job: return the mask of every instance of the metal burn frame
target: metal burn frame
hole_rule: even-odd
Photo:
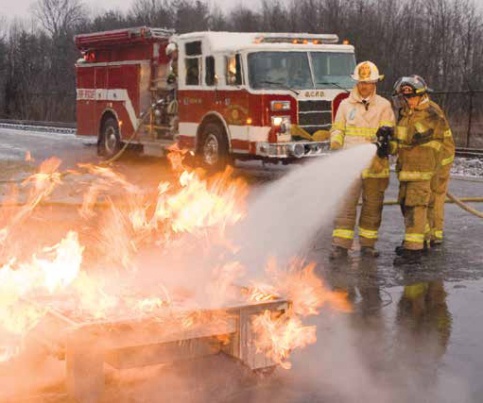
[[[66,361],[66,384],[69,395],[80,402],[95,401],[99,400],[104,390],[104,363],[117,369],[123,369],[153,365],[172,363],[177,361],[221,353],[234,357],[253,371],[273,367],[277,364],[262,351],[258,351],[254,341],[256,335],[253,328],[252,319],[268,310],[276,318],[290,311],[291,304],[288,300],[276,298],[266,301],[227,306],[217,309],[187,310],[171,310],[166,316],[145,315],[141,317],[112,320],[82,321],[75,319],[57,309],[49,307],[44,317],[32,334],[48,353]],[[182,323],[187,318],[190,322],[190,326],[183,328]],[[28,301],[35,305],[36,301]]]

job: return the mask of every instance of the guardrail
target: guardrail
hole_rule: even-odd
[[[470,148],[456,148],[456,156],[460,157],[471,158],[483,158],[483,151],[482,149]]]
[[[76,123],[58,122],[32,121],[19,120],[5,119],[0,119],[0,127],[7,128],[11,128],[17,130],[26,130],[42,132],[49,132],[67,134],[76,134]]]
[[[76,134],[76,123],[58,122],[32,121],[6,119],[0,119],[0,127],[12,128],[18,130],[25,130],[71,134]],[[456,150],[456,156],[470,158],[483,158],[483,149],[459,147]]]

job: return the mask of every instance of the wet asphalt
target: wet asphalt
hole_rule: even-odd
[[[397,205],[385,205],[378,246],[381,256],[376,259],[361,259],[355,249],[347,261],[333,263],[328,260],[331,228],[322,228],[307,254],[308,258],[317,262],[317,270],[330,289],[346,291],[355,309],[352,313],[336,313],[326,309],[308,322],[317,326],[317,343],[293,354],[291,370],[278,369],[269,377],[255,376],[237,363],[223,356],[215,356],[173,366],[149,368],[142,372],[124,374],[112,371],[108,373],[106,393],[102,401],[135,402],[438,402],[483,402],[483,261],[483,219],[475,217],[453,204],[446,204],[445,240],[442,247],[432,249],[419,265],[393,267],[394,249],[401,242],[404,231],[402,217]],[[0,136],[0,160],[7,167],[22,159],[29,150],[38,162],[54,154],[63,160],[64,167],[69,168],[80,162],[96,162],[95,149],[85,142],[69,137],[53,139],[43,135],[27,137],[1,129]],[[51,402],[72,401],[65,393],[62,377],[62,363],[54,362],[41,369],[42,375],[51,374],[53,379],[20,389],[23,393],[0,401]],[[156,159],[135,159],[117,163],[115,167],[133,181],[146,181],[153,186],[167,174],[167,164]],[[282,176],[287,168],[240,164],[234,173],[243,177],[256,189]],[[483,180],[466,180],[452,177],[449,191],[461,197],[483,197]],[[385,199],[394,200],[397,195],[397,181],[393,176]],[[7,371],[1,370],[0,383],[8,381]],[[473,207],[483,211],[483,203],[472,203]],[[40,374],[37,368],[34,373],[28,372],[26,376],[34,377]],[[156,172],[146,179],[146,172]],[[32,169],[24,169],[26,175]]]

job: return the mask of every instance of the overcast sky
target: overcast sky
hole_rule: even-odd
[[[37,1],[33,0],[0,0],[0,16],[3,15],[10,19],[13,17],[27,17],[31,16],[30,8]],[[100,11],[104,11],[110,9],[119,9],[124,12],[127,11],[134,0],[83,0],[86,5],[95,13]],[[229,10],[237,4],[239,4],[239,0],[207,0],[208,4],[213,5],[217,4],[221,6],[224,11]],[[261,0],[243,0],[243,5],[256,8],[260,7]],[[474,0],[477,5],[483,5],[483,0]]]
[[[13,17],[29,17],[32,4],[37,2],[34,0],[0,0],[0,14],[10,19]],[[124,12],[129,9],[134,0],[82,0],[93,12],[103,11],[111,9],[119,9]],[[235,5],[239,3],[237,0],[206,0],[209,5],[219,4],[223,6],[222,10],[228,10]],[[257,7],[261,4],[261,0],[243,0],[243,5]]]

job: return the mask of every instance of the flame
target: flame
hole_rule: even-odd
[[[316,330],[315,326],[304,326],[300,318],[295,316],[286,316],[274,317],[270,311],[266,311],[262,314],[254,317],[252,323],[253,329],[257,337],[255,344],[258,352],[263,352],[272,360],[283,368],[287,369],[291,369],[291,364],[288,359],[292,351],[297,348],[303,348],[316,342]]]
[[[23,183],[24,186],[32,182],[34,186],[31,192],[30,205],[35,206],[43,199],[50,195],[56,186],[62,183],[61,174],[57,170],[62,162],[57,158],[53,157],[41,163],[40,168],[38,173],[33,175],[26,179]]]
[[[316,264],[312,262],[304,266],[304,262],[295,260],[286,271],[277,268],[276,262],[272,260],[267,263],[266,271],[269,278],[270,284],[264,283],[254,283],[248,288],[247,297],[248,301],[268,301],[277,298],[277,296],[282,295],[292,301],[293,308],[293,312],[297,315],[305,316],[318,314],[320,310],[323,306],[327,306],[338,311],[345,312],[352,312],[352,307],[349,301],[347,292],[343,291],[335,291],[329,290],[322,279],[314,272]]]
[[[255,343],[258,351],[264,351],[267,356],[284,368],[289,369],[291,365],[288,358],[292,350],[305,347],[316,342],[316,328],[312,326],[304,326],[302,321],[305,316],[317,315],[322,307],[327,306],[332,309],[344,312],[352,312],[352,307],[345,292],[329,290],[319,276],[314,271],[316,263],[310,263],[304,266],[302,261],[294,260],[288,270],[284,271],[276,267],[275,260],[268,261],[266,269],[272,284],[254,284],[250,289],[247,297],[251,301],[269,301],[284,295],[291,303],[290,311],[281,316],[274,316],[269,310],[257,316],[253,320],[254,331],[257,336]]]
[[[290,309],[283,314],[267,311],[252,320],[256,348],[285,368],[290,368],[289,356],[292,351],[316,342],[316,328],[303,325],[303,317],[317,314],[323,306],[346,312],[351,310],[345,294],[329,290],[315,271],[315,264],[302,265],[298,262],[286,270],[278,269],[273,261],[267,265],[267,281],[243,288],[240,296],[234,285],[243,281],[247,273],[244,267],[236,260],[214,264],[206,274],[206,281],[197,289],[176,289],[155,281],[149,290],[136,286],[143,273],[135,260],[143,247],[162,248],[168,253],[184,253],[194,242],[214,251],[213,245],[220,246],[227,255],[238,250],[226,236],[226,229],[239,223],[245,215],[248,186],[243,180],[235,178],[231,168],[208,178],[202,171],[187,169],[183,164],[186,154],[179,150],[169,154],[176,179],[158,183],[156,195],[132,184],[110,168],[86,164],[78,166],[90,176],[79,214],[82,221],[82,232],[71,230],[56,244],[38,249],[30,258],[22,260],[14,255],[0,269],[0,361],[10,359],[20,352],[23,338],[36,327],[46,314],[59,311],[76,323],[85,323],[147,316],[179,325],[179,331],[207,327],[225,330],[230,319],[224,312],[208,313],[207,308],[218,308],[232,302],[251,303],[274,301],[282,298],[290,300]],[[25,222],[35,208],[51,196],[55,188],[62,185],[66,174],[59,173],[60,160],[53,158],[41,164],[40,171],[24,181],[22,186],[31,192],[23,206],[3,205],[0,223],[0,244],[5,248],[12,242],[12,229]],[[221,342],[228,343],[228,334],[216,332]],[[81,243],[82,236],[91,238],[91,245]],[[176,267],[156,267],[158,271],[176,270]],[[205,298],[201,307],[197,298],[201,292]],[[12,189],[11,200],[18,196],[18,191]],[[86,255],[94,262],[86,262]],[[75,170],[68,175],[79,175]]]
[[[44,257],[33,256],[32,261],[27,263],[18,263],[14,260],[12,260],[0,268],[0,279],[2,290],[1,294],[2,300],[9,299],[13,297],[21,297],[33,292],[44,293],[52,293],[60,288],[64,288],[71,284],[78,274],[82,258],[83,247],[79,244],[77,233],[73,232],[69,232],[66,237],[53,247],[47,247],[42,250],[40,254]]]
[[[156,210],[156,216],[159,222],[169,217],[171,229],[174,233],[187,232],[200,236],[206,234],[206,229],[216,227],[222,232],[226,226],[235,224],[243,218],[243,205],[240,205],[240,201],[245,199],[247,192],[247,184],[240,180],[231,180],[232,170],[228,168],[225,172],[208,181],[203,179],[197,171],[184,171],[179,178],[180,190],[176,193],[166,197],[166,187],[162,187]]]
[[[17,207],[16,200],[18,196],[18,191],[14,186],[11,190],[2,206],[6,206],[2,210],[2,219],[4,227],[0,229],[0,244],[4,244],[8,236],[14,228],[21,224],[29,217],[36,206],[42,201],[48,198],[55,188],[62,183],[61,175],[57,170],[62,162],[56,158],[50,158],[42,163],[39,168],[39,172],[26,179],[21,185],[25,188],[31,188],[26,202],[22,204],[20,208]]]
[[[184,149],[179,149],[178,144],[173,145],[166,148],[169,152],[167,156],[173,170],[174,171],[179,173],[188,170],[188,167],[183,163],[186,157],[189,153],[189,151]]]
[[[282,281],[279,287],[285,291],[285,295],[293,302],[293,308],[295,313],[302,316],[315,315],[319,313],[320,308],[326,305],[335,310],[345,312],[352,312],[352,307],[349,301],[347,292],[329,290],[321,278],[314,273],[316,264],[311,262],[301,270],[297,270],[294,265],[288,274]]]
[[[12,357],[14,352],[18,353],[22,338],[39,323],[46,311],[44,307],[34,304],[29,301],[31,297],[54,293],[60,289],[64,289],[72,283],[77,276],[80,266],[83,248],[79,245],[76,232],[70,232],[60,243],[52,247],[44,248],[40,253],[43,257],[34,256],[29,263],[18,263],[14,258],[0,268],[0,321],[2,331],[9,335],[10,344],[3,347],[2,358]]]
[[[18,345],[8,345],[4,346],[0,346],[0,363],[2,362],[6,362],[10,360],[19,355],[21,351],[21,347]]]

